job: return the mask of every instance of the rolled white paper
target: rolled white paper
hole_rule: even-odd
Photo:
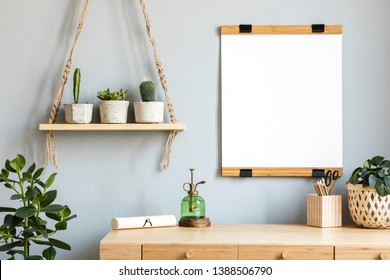
[[[173,215],[161,215],[159,216],[149,216],[131,217],[113,218],[111,222],[112,229],[124,229],[139,228],[162,227],[175,226],[177,223],[176,217]]]

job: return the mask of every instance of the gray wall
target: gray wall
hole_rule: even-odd
[[[57,259],[98,259],[99,240],[110,231],[111,217],[172,214],[180,218],[180,201],[185,195],[181,185],[189,180],[189,168],[196,168],[195,180],[206,180],[208,184],[200,186],[200,193],[207,202],[207,214],[213,223],[306,223],[306,194],[313,193],[312,180],[307,178],[221,178],[220,57],[219,26],[246,23],[265,25],[326,23],[343,25],[343,139],[345,176],[337,182],[333,192],[343,194],[343,214],[345,223],[350,223],[345,186],[351,172],[366,159],[378,154],[390,157],[390,127],[389,123],[390,85],[390,37],[388,33],[390,4],[388,0],[321,0],[213,0],[148,0],[147,3],[158,48],[166,73],[170,93],[178,120],[186,124],[187,129],[179,134],[175,142],[170,169],[161,172],[158,162],[167,134],[163,132],[60,132],[56,134],[60,164],[58,169],[48,165],[45,173],[58,172],[54,188],[59,190],[58,203],[68,203],[78,218],[70,222],[68,230],[57,235],[72,245],[72,251],[59,251]],[[47,122],[48,115],[68,54],[83,1],[77,0],[0,0],[0,132],[0,163],[22,152],[30,162],[42,163],[44,133],[38,130],[38,124]],[[144,77],[157,80],[152,53],[145,31],[139,0],[93,0],[77,49],[73,66],[82,69],[81,100],[97,103],[96,92],[108,87],[112,89],[129,88],[132,100],[137,99],[137,86]],[[324,124],[319,131],[325,137],[332,137],[331,124]],[[7,190],[1,189],[0,205],[9,206]],[[70,81],[65,90],[63,104],[72,101]],[[57,122],[63,122],[64,118],[62,108]],[[158,95],[163,98],[161,87]]]

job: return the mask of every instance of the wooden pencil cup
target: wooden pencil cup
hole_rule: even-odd
[[[307,194],[307,225],[310,226],[325,228],[328,227],[342,227],[342,196],[338,195],[320,196],[316,194]]]

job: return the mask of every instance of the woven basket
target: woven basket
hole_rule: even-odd
[[[356,184],[356,185],[348,183],[347,185],[348,197],[348,201],[349,211],[352,218],[355,223],[360,226],[367,228],[390,228],[390,195],[383,197],[379,196],[376,190],[370,187],[364,187],[360,184]]]

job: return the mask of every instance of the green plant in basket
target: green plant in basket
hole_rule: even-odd
[[[371,159],[366,160],[363,166],[355,169],[348,181],[353,184],[362,184],[364,188],[370,186],[376,190],[380,196],[384,197],[390,194],[390,161],[381,156],[375,156]]]
[[[29,168],[25,169],[26,161],[22,155],[18,154],[14,160],[6,160],[5,165],[0,174],[0,182],[13,193],[9,199],[13,201],[12,206],[18,203],[22,206],[18,208],[10,207],[0,207],[0,212],[6,213],[3,223],[0,227],[0,251],[4,251],[11,257],[8,259],[16,259],[16,255],[21,255],[25,259],[44,259],[51,260],[55,258],[56,254],[56,248],[67,250],[71,250],[71,246],[64,242],[51,237],[59,231],[67,229],[68,221],[76,217],[76,215],[71,215],[71,210],[67,205],[53,204],[57,196],[57,191],[50,188],[55,180],[56,173],[51,174],[46,180],[41,179],[44,168],[37,168],[34,162]],[[41,255],[30,255],[30,247],[32,244],[46,246]]]

